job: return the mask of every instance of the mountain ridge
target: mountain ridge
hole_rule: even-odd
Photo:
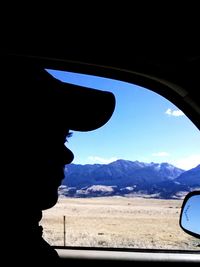
[[[200,164],[188,171],[178,168],[166,162],[160,163],[155,163],[153,162],[149,163],[119,159],[108,164],[86,164],[84,165],[71,163],[65,167],[65,176],[62,185],[59,189],[59,194],[63,196],[81,197],[110,196],[117,195],[124,196],[145,195],[154,196],[157,198],[179,198],[183,192],[187,192],[191,191],[195,188],[200,188]]]

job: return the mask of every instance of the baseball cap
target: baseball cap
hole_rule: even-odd
[[[114,94],[110,92],[102,90],[93,89],[77,85],[66,83],[59,80],[54,77],[45,70],[44,65],[38,64],[37,60],[33,60],[27,57],[11,56],[6,59],[7,61],[7,65],[11,71],[7,71],[10,75],[12,71],[12,84],[16,83],[18,86],[15,90],[15,94],[23,92],[22,96],[25,99],[27,107],[35,102],[35,107],[36,113],[38,106],[43,106],[42,110],[51,116],[54,114],[61,116],[63,121],[63,124],[66,123],[68,128],[75,131],[89,131],[94,130],[106,124],[111,117],[114,111],[116,102]]]

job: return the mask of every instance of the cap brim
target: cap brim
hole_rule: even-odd
[[[52,78],[48,78],[48,83],[51,88],[44,85],[47,91],[51,89],[55,105],[61,113],[62,111],[63,123],[66,123],[69,129],[77,131],[89,131],[94,130],[106,124],[111,117],[114,111],[115,107],[115,98],[113,93],[107,91],[92,89],[72,84],[62,82],[56,79],[48,73],[47,74]]]
[[[18,101],[21,95],[25,101],[23,101],[23,105],[26,106],[27,116],[33,113],[27,111],[32,108],[34,110],[33,116],[43,117],[47,120],[59,118],[66,126],[69,129],[77,131],[89,131],[94,130],[106,124],[111,117],[115,108],[115,96],[110,92],[88,88],[76,85],[64,83],[50,75],[40,64],[28,58],[13,56],[6,58],[6,66],[11,66],[8,73],[12,70],[12,79],[5,77],[6,82],[10,84],[10,89],[13,85],[18,84],[18,90],[12,92],[16,94]]]

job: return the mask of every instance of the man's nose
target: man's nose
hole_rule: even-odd
[[[70,150],[66,147],[64,145],[64,164],[69,164],[73,161],[74,157],[74,155],[71,150]]]

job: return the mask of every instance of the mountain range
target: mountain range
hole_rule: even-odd
[[[181,198],[188,192],[196,190],[200,190],[200,164],[194,168],[186,171],[176,167],[168,163],[147,163],[136,161],[131,161],[121,159],[108,164],[87,164],[83,165],[77,164],[70,164],[65,166],[65,177],[62,184],[59,189],[59,196],[83,197],[112,196],[116,195],[125,196],[143,196],[157,198],[172,199]]]

